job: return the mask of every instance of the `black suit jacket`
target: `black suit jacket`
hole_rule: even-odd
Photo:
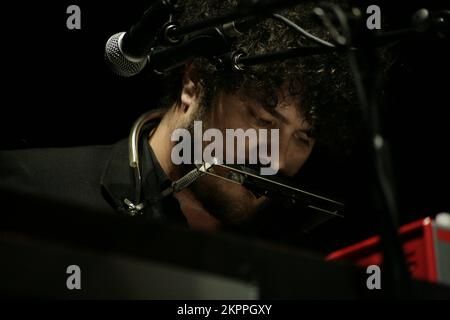
[[[135,196],[135,187],[132,171],[128,164],[128,140],[124,139],[112,145],[100,146],[89,146],[66,148],[54,148],[0,151],[0,191],[5,190],[43,199],[47,199],[70,206],[96,211],[116,213],[126,213],[125,199],[133,200]],[[148,199],[157,195],[171,183],[161,168],[150,147],[146,137],[141,142],[140,157],[143,182],[143,198]],[[155,204],[146,207],[143,215],[149,219],[185,221],[176,199],[171,196]]]

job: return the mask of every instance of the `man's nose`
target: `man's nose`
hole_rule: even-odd
[[[259,151],[264,150],[262,152],[258,152],[259,165],[266,168],[269,164],[272,169],[271,174],[279,174],[287,176],[294,176],[299,170],[303,162],[300,160],[302,159],[301,155],[297,154],[298,150],[294,145],[290,144],[288,139],[283,137],[273,140],[261,139],[259,141]]]
[[[280,145],[279,153],[278,166],[278,174],[290,177],[294,176],[299,170],[302,164],[298,156],[297,156],[292,152],[296,151],[290,148],[289,144],[284,145]]]
[[[285,176],[289,176],[287,177],[293,176],[292,171],[293,170],[290,170],[286,160],[286,157],[280,154],[280,158],[278,162],[278,174]]]

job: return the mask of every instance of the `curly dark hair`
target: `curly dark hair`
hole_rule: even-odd
[[[217,69],[212,62],[201,58],[194,59],[193,65],[204,89],[203,100],[204,104],[209,105],[218,90],[234,92],[241,89],[258,94],[251,97],[270,105],[277,105],[277,91],[284,84],[288,84],[289,93],[297,99],[302,115],[314,126],[318,142],[328,145],[341,145],[348,140],[351,130],[351,122],[355,119],[350,115],[355,109],[356,98],[351,75],[347,65],[346,56],[339,53],[330,53],[286,60],[272,63],[255,65],[245,72],[228,73]],[[233,50],[242,50],[250,55],[276,51],[293,47],[316,45],[307,38],[278,21],[271,19],[266,19],[236,39],[232,46]],[[186,25],[213,17],[232,11],[237,6],[238,0],[186,0],[181,2],[184,10],[174,19],[182,25]],[[278,12],[320,38],[330,40],[328,32],[312,17],[312,9],[318,5],[311,1],[306,1],[301,4]],[[174,103],[180,94],[182,69],[167,75],[165,104]]]

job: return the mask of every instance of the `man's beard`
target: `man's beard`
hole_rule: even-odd
[[[269,201],[266,197],[258,199],[249,191],[245,188],[230,181],[226,181],[217,177],[206,175],[201,177],[189,187],[190,189],[206,210],[213,216],[220,220],[223,224],[230,225],[241,225],[251,220],[261,210],[268,205]],[[211,114],[205,106],[201,105],[196,113],[191,118],[186,128],[190,133],[194,138],[194,121],[202,120],[203,132],[212,126]],[[183,175],[187,173],[194,168],[194,165],[183,164],[180,168]],[[220,171],[222,176],[226,176],[229,171],[223,168],[215,168],[215,172]],[[193,150],[193,138],[192,140],[191,150]],[[193,151],[192,156],[191,163],[193,163]]]
[[[253,219],[261,209],[262,210],[270,201],[265,197],[258,199],[249,191],[242,186],[213,176],[202,176],[190,187],[193,193],[209,213],[225,224],[236,225],[241,225]]]

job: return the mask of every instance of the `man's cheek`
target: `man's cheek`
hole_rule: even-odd
[[[261,165],[260,174],[263,175],[274,175],[278,173],[280,166],[280,144],[279,129],[273,129],[269,130],[261,129],[259,132],[258,143],[258,158]]]

